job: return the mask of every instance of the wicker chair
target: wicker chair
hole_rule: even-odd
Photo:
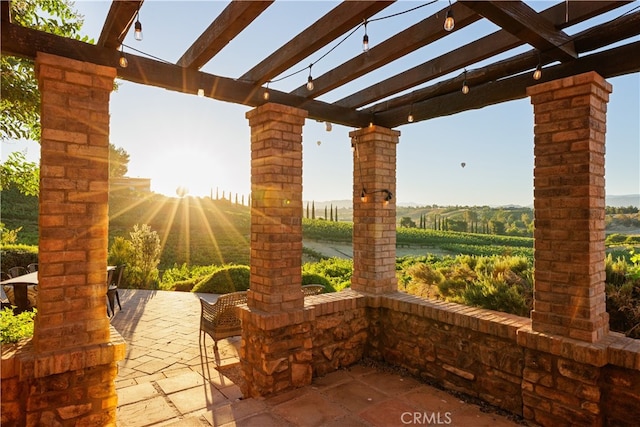
[[[214,340],[214,348],[217,348],[217,341],[229,337],[240,335],[242,331],[240,319],[235,315],[235,306],[246,303],[247,299],[247,291],[240,291],[221,295],[220,295],[217,301],[212,304],[200,298],[201,308],[200,329],[201,337],[203,332],[210,335]]]
[[[324,286],[320,284],[311,284],[309,285],[304,285],[302,286],[302,290],[304,294],[305,297],[315,295],[321,294],[324,290]]]

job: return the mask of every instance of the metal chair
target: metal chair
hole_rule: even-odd
[[[111,316],[115,315],[115,302],[117,302],[119,309],[122,310],[119,297],[118,288],[120,285],[122,280],[123,274],[126,264],[121,264],[116,267],[115,270],[111,270],[108,272],[107,285],[107,297],[109,305],[108,309],[108,313],[110,308]]]
[[[27,271],[30,273],[37,272],[38,270],[38,263],[32,263],[27,265]]]
[[[24,275],[28,273],[26,268],[21,266],[16,266],[9,269],[8,268],[8,273],[11,278],[20,277],[18,276]]]
[[[214,340],[214,348],[217,348],[217,341],[229,337],[240,335],[242,331],[240,319],[236,316],[235,309],[236,306],[246,303],[247,299],[247,291],[240,291],[221,295],[215,303],[210,303],[200,298],[201,307],[200,328],[200,339],[203,333],[210,335]]]

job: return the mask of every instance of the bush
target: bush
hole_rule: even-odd
[[[14,343],[24,338],[30,337],[33,335],[34,325],[34,317],[36,313],[36,309],[32,312],[28,311],[23,312],[15,316],[10,308],[5,308],[0,313],[0,343]]]
[[[206,277],[194,286],[192,291],[198,293],[210,293],[221,294],[239,291],[245,291],[249,289],[250,281],[250,268],[247,266],[226,266]]]
[[[325,259],[315,263],[305,263],[302,268],[303,274],[308,273],[317,274],[327,279],[335,291],[339,291],[347,287],[350,287],[353,270],[353,261],[344,259],[334,258]]]
[[[0,250],[0,258],[2,262],[2,270],[6,271],[11,268],[17,266],[21,266],[25,267],[30,264],[38,262],[38,246],[33,246],[21,244],[16,244],[14,245],[3,245]]]
[[[323,293],[331,292],[335,292],[335,290],[331,284],[331,282],[325,277],[319,274],[311,273],[302,273],[302,285],[318,284],[323,285],[324,289]]]

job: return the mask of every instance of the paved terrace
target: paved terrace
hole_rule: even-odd
[[[479,406],[462,401],[457,397],[409,378],[361,364],[313,380],[312,385],[266,399],[243,399],[237,382],[241,381],[238,354],[240,337],[222,340],[218,351],[214,352],[212,339],[208,335],[204,345],[199,343],[199,296],[213,302],[217,295],[159,291],[120,290],[122,311],[118,310],[111,323],[121,334],[127,343],[127,354],[120,367],[116,384],[118,396],[117,425],[123,427],[159,425],[164,426],[306,426],[376,426],[433,425],[506,427],[518,425],[499,414],[483,412]]]

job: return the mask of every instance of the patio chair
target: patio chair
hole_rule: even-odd
[[[24,267],[20,266],[16,266],[9,269],[8,270],[8,274],[13,278],[23,275],[27,274],[27,269]]]
[[[305,297],[315,295],[321,294],[324,290],[324,286],[320,284],[311,284],[309,285],[304,285],[302,286],[302,290],[304,294]]]
[[[37,286],[31,283],[12,283],[10,284],[3,285],[3,289],[10,305],[14,307],[13,310],[14,314],[18,314],[27,311],[31,311],[36,308]]]
[[[111,316],[115,315],[115,302],[117,302],[119,309],[122,310],[121,304],[120,303],[118,289],[120,285],[122,280],[123,274],[126,264],[121,264],[116,267],[115,270],[110,270],[108,273],[107,285],[108,285],[107,293],[108,303],[109,303],[108,312],[111,311]]]
[[[3,271],[1,271],[0,274],[0,280],[2,281],[10,279],[11,277],[7,272]]]
[[[30,273],[37,272],[38,270],[38,263],[32,263],[27,265],[27,271]]]
[[[214,339],[214,348],[217,348],[217,342],[222,339],[234,336],[240,335],[242,331],[240,319],[235,315],[235,306],[246,303],[247,299],[247,291],[240,291],[221,295],[215,303],[210,303],[200,298],[201,307],[200,330],[200,338],[204,332]]]

